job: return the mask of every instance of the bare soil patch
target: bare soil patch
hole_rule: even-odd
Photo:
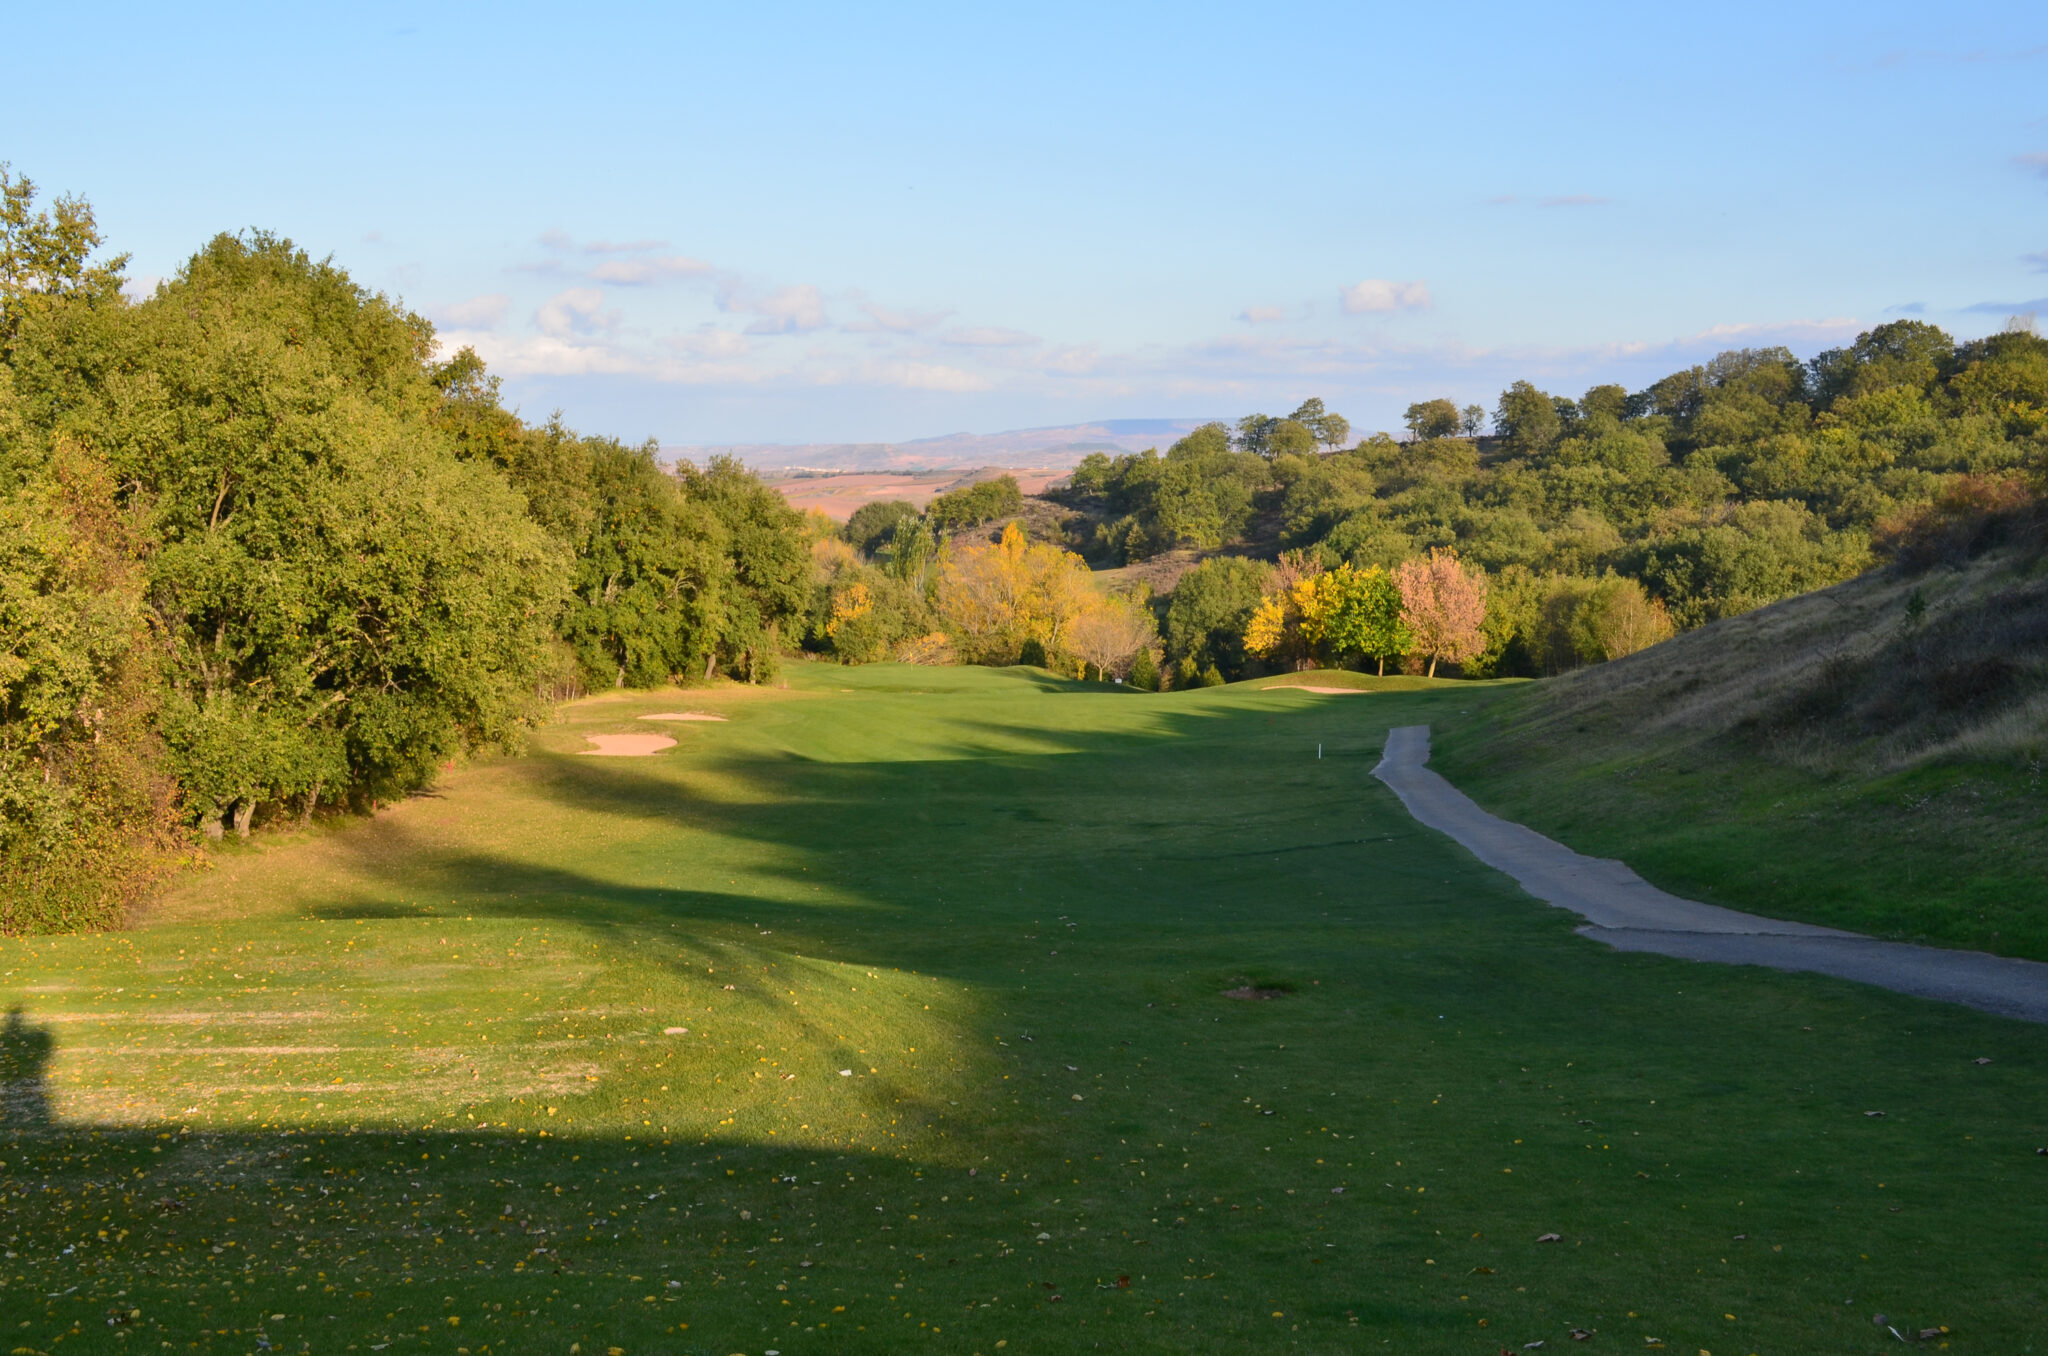
[[[1327,686],[1277,684],[1266,690],[1294,690],[1320,694],[1343,695],[1359,695],[1367,693],[1370,689]]]
[[[668,736],[655,734],[601,734],[584,736],[595,748],[580,751],[579,756],[640,757],[650,756],[675,745],[676,741]]]
[[[643,721],[666,722],[691,722],[696,721],[725,722],[728,718],[727,716],[703,712],[666,712],[644,715],[636,718]]]

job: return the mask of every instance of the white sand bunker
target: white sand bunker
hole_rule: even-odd
[[[727,716],[702,712],[666,712],[639,716],[638,720],[661,722],[677,722],[704,721],[723,722],[727,720]]]
[[[664,735],[654,734],[602,734],[585,736],[586,740],[595,747],[579,752],[583,756],[637,757],[649,756],[675,745],[676,741]]]
[[[1323,694],[1342,695],[1364,694],[1368,689],[1341,687],[1286,684],[1277,684],[1267,690],[1289,690]]]

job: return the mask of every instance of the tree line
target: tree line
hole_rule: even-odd
[[[1260,608],[1286,607],[1303,573],[1348,568],[1361,578],[1447,553],[1486,580],[1483,645],[1458,663],[1467,676],[1540,675],[1627,654],[1666,635],[1854,576],[1923,531],[1928,520],[2034,495],[2048,460],[2048,345],[2024,319],[1987,338],[1959,343],[1933,325],[1907,319],[1881,326],[1803,363],[1783,348],[1734,350],[1636,391],[1605,384],[1568,399],[1516,381],[1491,412],[1443,398],[1410,406],[1408,441],[1377,434],[1337,451],[1318,430],[1344,425],[1314,400],[1283,421],[1260,416],[1196,429],[1162,454],[1090,455],[1054,496],[1083,514],[1074,543],[1100,565],[1128,565],[1173,550],[1217,551],[1180,577],[1163,615],[1166,658],[1175,671],[1239,677],[1304,656],[1247,642]]]
[[[472,351],[439,358],[431,324],[272,234],[219,235],[141,301],[122,295],[124,256],[105,257],[89,204],[69,197],[38,209],[33,184],[0,168],[0,932],[106,925],[152,880],[187,834],[247,833],[254,819],[369,807],[423,787],[450,758],[514,743],[554,699],[590,688],[726,675],[763,682],[804,626],[812,588],[814,526],[734,461],[663,470],[653,449],[521,420]]]

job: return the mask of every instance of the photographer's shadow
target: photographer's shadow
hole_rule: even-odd
[[[49,1125],[52,1121],[47,1076],[56,1039],[48,1028],[30,1023],[19,1006],[14,1006],[0,1026],[0,1125],[19,1128]]]

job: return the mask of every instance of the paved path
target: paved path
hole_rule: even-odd
[[[1374,776],[1391,788],[1418,821],[1451,837],[1488,865],[1514,878],[1532,895],[1587,919],[1579,932],[1620,950],[1653,952],[1682,958],[1822,973],[2030,1021],[2048,1022],[2048,964],[1874,939],[1846,931],[1769,919],[1673,896],[1645,882],[1622,862],[1583,856],[1527,828],[1489,814],[1428,767],[1429,726],[1393,728]]]

